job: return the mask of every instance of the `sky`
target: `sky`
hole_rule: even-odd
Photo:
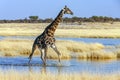
[[[42,19],[49,18],[55,18],[61,9],[66,5],[73,11],[74,15],[72,16],[68,15],[64,15],[64,17],[71,17],[75,16],[79,17],[83,17],[100,16],[105,16],[117,18],[120,18],[120,0],[0,0],[0,19],[21,19],[28,18],[30,16],[40,16],[38,17]]]

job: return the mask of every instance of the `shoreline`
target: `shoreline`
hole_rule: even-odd
[[[64,25],[60,24],[58,27],[58,28],[55,33],[55,37],[67,37],[82,38],[120,38],[120,22],[115,22],[114,24],[106,23],[84,23],[81,25],[69,25],[71,24],[67,25],[68,24]],[[31,24],[27,23],[6,23],[4,24],[0,24],[0,36],[37,36],[41,34],[44,31],[45,27],[50,23],[29,23]]]

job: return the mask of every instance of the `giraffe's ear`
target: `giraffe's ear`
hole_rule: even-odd
[[[66,8],[67,8],[66,4],[65,7]]]

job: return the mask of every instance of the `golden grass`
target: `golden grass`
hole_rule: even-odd
[[[120,22],[115,22],[114,24],[106,23],[84,23],[81,25],[62,25],[61,23],[55,33],[55,36],[60,37],[87,37],[92,38],[90,37],[95,38],[120,38]],[[33,24],[29,23],[7,23],[5,24],[0,24],[0,35],[3,36],[35,36],[40,34],[44,31],[45,27],[49,24],[47,23],[36,23],[38,24],[34,23],[35,24],[31,23]]]
[[[61,53],[62,55],[62,59],[78,58],[79,59],[113,59],[120,58],[119,53],[120,51],[114,52],[107,52],[103,50],[106,47],[101,44],[97,43],[93,43],[89,44],[81,42],[65,41],[57,41],[56,44],[58,48],[58,49]],[[0,54],[2,56],[29,56],[29,55],[31,52],[31,50],[33,42],[32,40],[2,40],[1,39],[0,44],[1,45],[3,46],[0,46]],[[48,50],[47,58],[52,59],[57,59],[58,57],[56,53],[50,48]],[[35,51],[35,55],[40,55],[40,53],[38,49]]]
[[[36,72],[32,72],[28,73],[22,72],[22,75],[21,73],[14,70],[10,70],[6,72],[0,72],[0,80],[120,80],[120,74],[104,74],[106,75],[98,74],[92,74],[86,73],[72,74],[68,74],[62,73],[64,74],[58,74],[46,73]]]
[[[116,51],[115,52],[116,55],[117,53],[117,57],[120,58],[120,49]]]

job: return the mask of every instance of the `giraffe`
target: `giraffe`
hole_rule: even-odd
[[[59,24],[62,20],[62,16],[65,14],[69,14],[73,15],[73,13],[66,5],[59,13],[57,17],[55,18],[53,22],[46,27],[42,34],[37,37],[34,42],[33,45],[31,54],[29,56],[29,62],[28,62],[29,64],[31,60],[34,52],[36,49],[36,48],[40,48],[39,49],[41,53],[41,60],[42,60],[44,65],[46,65],[46,59],[48,47],[50,47],[57,53],[58,57],[58,61],[60,62],[61,56],[61,54],[58,50],[55,44],[55,40],[56,42],[54,35],[54,33],[57,28]]]

